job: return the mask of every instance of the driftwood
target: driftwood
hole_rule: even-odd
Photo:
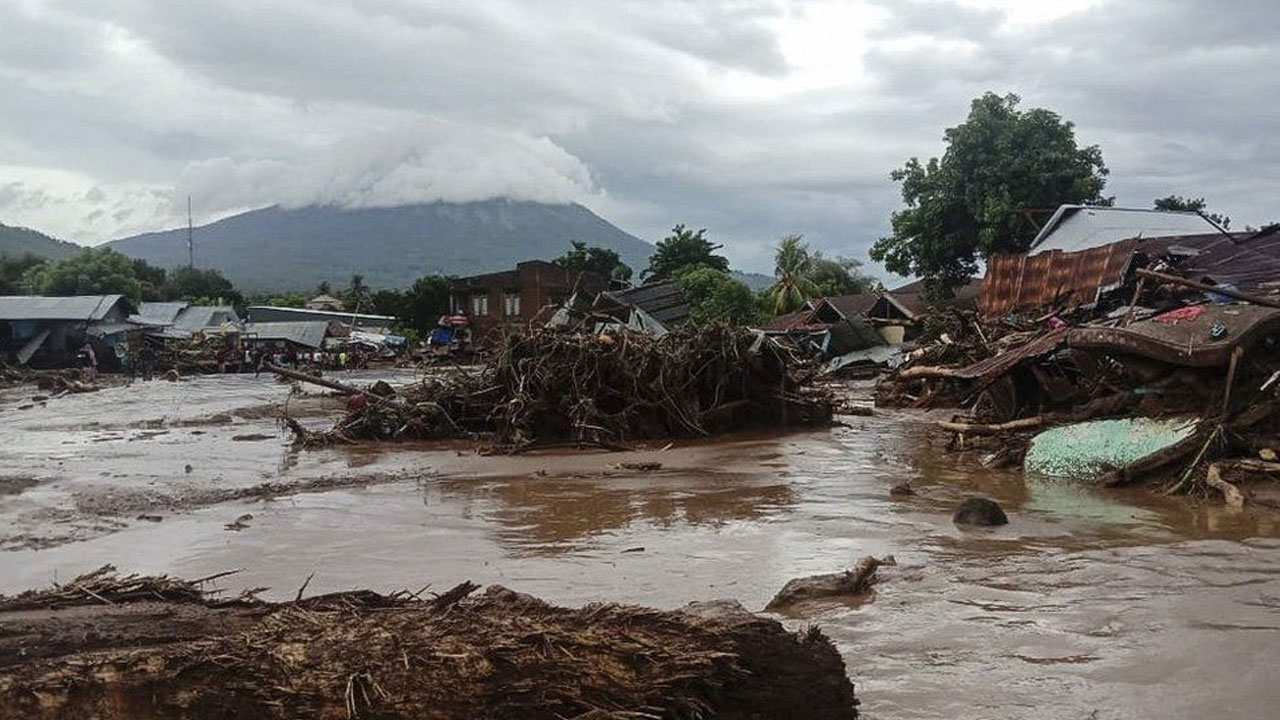
[[[766,606],[765,611],[783,611],[804,601],[830,597],[851,597],[867,594],[878,580],[877,571],[882,564],[894,564],[890,559],[881,560],[871,556],[865,556],[853,567],[839,573],[832,573],[794,579],[788,582]]]
[[[817,366],[793,357],[787,349],[764,336],[741,329],[715,326],[671,332],[661,338],[635,333],[612,335],[575,335],[545,331],[505,337],[482,372],[431,380],[400,390],[395,397],[384,397],[343,384],[269,366],[279,375],[328,387],[354,397],[347,413],[328,433],[300,432],[297,423],[289,424],[300,444],[372,440],[423,439],[489,436],[509,452],[561,443],[618,448],[635,439],[702,436],[750,426],[812,426],[831,422],[833,403],[830,393],[813,387]]]
[[[280,603],[250,602],[216,607],[196,597],[136,597],[95,608],[7,613],[8,604],[0,597],[0,720],[49,720],[81,717],[102,720],[222,720],[226,718],[364,720],[456,719],[535,720],[629,718],[689,718],[843,720],[857,718],[857,701],[838,651],[818,630],[790,633],[777,621],[750,614],[734,603],[698,604],[672,611],[613,605],[565,609],[496,586],[477,596],[474,585],[466,582],[432,600],[410,592],[388,595],[359,590]],[[162,587],[183,581],[136,577],[126,585]],[[68,585],[106,587],[111,579],[103,574]]]
[[[991,424],[982,424],[940,421],[936,424],[942,429],[953,432],[971,435],[998,435],[1013,432],[1019,432],[1036,428],[1043,424],[1044,420],[1040,415],[1001,423]]]
[[[1222,473],[1227,470],[1239,470],[1270,474],[1280,474],[1280,463],[1244,458],[1214,462],[1208,465],[1206,472],[1205,484],[1221,492],[1227,505],[1240,510],[1246,505],[1247,495],[1234,484],[1224,479]]]

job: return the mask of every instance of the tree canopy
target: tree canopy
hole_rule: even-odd
[[[891,215],[891,234],[875,242],[869,256],[897,274],[922,276],[930,296],[945,297],[977,272],[979,260],[994,254],[1025,251],[1035,233],[1023,216],[1026,211],[1054,209],[1061,204],[1111,204],[1102,194],[1108,173],[1098,146],[1079,147],[1075,137],[1074,124],[1045,109],[1018,110],[1019,96],[987,93],[973,101],[966,121],[944,132],[946,149],[941,159],[933,158],[924,163],[914,157],[890,175],[900,185],[905,208]]]
[[[169,300],[182,300],[199,304],[219,304],[242,305],[243,297],[221,273],[214,269],[202,269],[183,266],[169,272],[162,288],[162,296]]]
[[[592,272],[612,280],[629,281],[633,273],[631,268],[622,262],[618,252],[614,250],[595,246],[588,246],[585,242],[571,241],[571,249],[554,261],[558,265],[572,271],[581,272]]]
[[[133,302],[162,300],[165,270],[151,266],[141,260],[132,259],[109,249],[88,248],[66,259],[33,267],[29,272],[26,281],[33,292],[38,294],[63,296],[119,293],[128,296]]]
[[[752,325],[760,319],[760,307],[756,297],[749,287],[735,278],[725,270],[706,266],[692,266],[681,269],[676,277],[683,294],[690,307],[690,320],[697,324],[720,322],[738,325]]]
[[[1157,198],[1152,202],[1155,210],[1195,212],[1199,213],[1224,229],[1230,228],[1231,219],[1223,214],[1206,212],[1207,205],[1204,198],[1193,198],[1171,195],[1163,198]]]
[[[832,297],[873,292],[879,289],[879,283],[873,278],[861,274],[862,262],[856,259],[839,256],[832,258],[825,257],[819,252],[814,252],[813,268],[809,276],[816,286],[818,297]]]
[[[650,256],[648,268],[641,275],[649,281],[674,278],[684,269],[695,267],[705,267],[727,273],[729,266],[728,258],[715,254],[723,245],[714,244],[706,238],[706,229],[701,229],[695,232],[680,224],[674,227],[670,235],[658,242],[654,253]]]
[[[819,251],[812,251],[801,235],[790,234],[782,237],[775,251],[775,272],[776,282],[765,291],[764,299],[773,315],[780,315],[798,310],[805,302],[818,297],[829,297],[869,292],[875,289],[877,282],[858,273],[861,263],[854,259],[839,257],[829,260]]]
[[[775,252],[775,273],[776,281],[766,292],[772,314],[779,315],[795,311],[818,294],[818,287],[811,277],[814,269],[814,257],[801,235],[792,234],[783,236]]]
[[[29,294],[34,291],[31,275],[33,269],[41,267],[47,262],[45,258],[32,253],[26,253],[19,255],[0,255],[0,295],[14,295]]]

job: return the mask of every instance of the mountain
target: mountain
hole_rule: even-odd
[[[496,199],[469,203],[436,203],[380,208],[351,208],[316,206],[288,209],[277,206],[251,211],[194,228],[196,266],[218,269],[239,288],[246,291],[310,291],[322,280],[344,287],[356,272],[373,288],[403,288],[426,273],[469,275],[506,269],[525,259],[554,259],[569,249],[571,239],[619,251],[622,260],[638,272],[646,265],[653,246],[625,232],[578,204],[557,205]],[[134,236],[106,243],[106,247],[162,267],[175,267],[188,262],[186,228]]]
[[[754,291],[759,291],[764,290],[770,287],[776,282],[776,278],[772,276],[759,273],[754,273],[735,270],[731,270],[731,274]]]
[[[0,223],[0,256],[19,256],[28,253],[47,258],[56,259],[67,257],[83,249],[82,246],[56,239],[34,230],[22,227],[9,226]]]

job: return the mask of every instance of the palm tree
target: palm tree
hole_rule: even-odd
[[[775,253],[775,273],[777,280],[766,292],[775,316],[797,311],[804,303],[818,294],[818,289],[810,276],[814,269],[814,259],[801,235],[791,234],[782,237]]]

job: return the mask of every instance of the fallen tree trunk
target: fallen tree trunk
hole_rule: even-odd
[[[571,718],[781,718],[834,720],[857,717],[857,704],[840,655],[820,632],[788,633],[778,622],[750,614],[735,603],[694,604],[673,612],[607,604],[567,610],[494,586],[478,597],[466,583],[429,600],[408,593],[386,596],[362,590],[278,604],[245,601],[219,605],[186,583],[165,578],[124,578],[121,592],[113,588],[111,576],[99,574],[49,591],[0,600],[0,720],[35,720],[76,717],[116,720],[288,718],[407,720],[492,718],[529,720]],[[151,599],[140,599],[136,588],[160,588]]]
[[[1039,427],[1045,420],[1039,416],[1028,417],[997,424],[984,424],[938,421],[938,427],[948,431],[972,435],[996,435],[1013,432],[1018,432]]]

